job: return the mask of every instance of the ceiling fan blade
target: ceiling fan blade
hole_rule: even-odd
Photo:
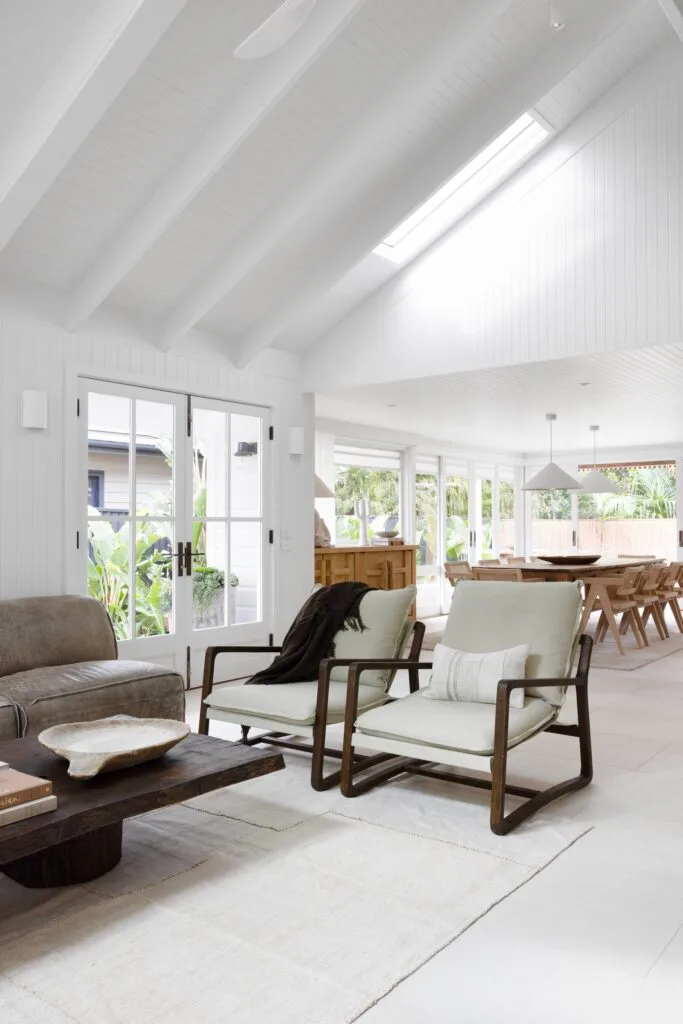
[[[298,31],[315,7],[317,0],[286,0],[283,4],[238,46],[234,52],[235,57],[241,59],[257,59],[269,54],[283,45]]]

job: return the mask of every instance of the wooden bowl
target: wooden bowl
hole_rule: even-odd
[[[581,566],[595,564],[601,557],[600,553],[595,555],[574,555],[552,556],[537,556],[539,560],[555,565],[574,565]]]
[[[100,773],[133,766],[158,758],[187,736],[191,730],[189,724],[172,720],[135,718],[126,714],[88,722],[63,724],[51,727],[41,732],[38,737],[39,742],[55,753],[69,761],[68,774],[74,778],[89,779]]]

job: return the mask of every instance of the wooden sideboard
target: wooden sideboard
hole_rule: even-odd
[[[315,548],[315,582],[324,585],[350,581],[363,582],[374,588],[388,590],[399,589],[416,583],[416,557],[417,545],[388,545],[386,546]]]

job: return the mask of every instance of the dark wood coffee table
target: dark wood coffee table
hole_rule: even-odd
[[[191,735],[161,758],[136,767],[104,774],[86,781],[72,779],[67,773],[67,763],[40,745],[35,736],[0,743],[0,760],[8,762],[11,767],[53,781],[53,790],[59,800],[57,810],[27,820],[0,827],[0,871],[27,887],[40,888],[88,882],[112,869],[121,858],[123,821],[127,818],[188,799],[207,792],[276,771],[285,766],[281,754],[201,735]]]

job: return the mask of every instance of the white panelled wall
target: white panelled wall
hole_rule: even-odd
[[[193,356],[162,353],[127,327],[112,323],[71,334],[6,300],[0,300],[0,598],[64,593],[69,585],[66,554],[76,538],[70,512],[79,498],[72,493],[78,456],[75,424],[78,375],[82,375],[271,408],[275,435],[273,524],[274,533],[274,593],[265,596],[273,608],[275,638],[281,637],[310,589],[313,576],[313,400],[299,390],[296,359],[282,355],[262,364],[264,372],[238,371],[198,335],[193,337]],[[20,421],[21,391],[36,388],[48,392],[48,429],[41,432],[22,429]],[[305,456],[289,456],[287,440],[290,426],[305,427]]]
[[[489,201],[359,307],[306,356],[306,386],[326,393],[391,380],[408,379],[482,368],[680,342],[683,319],[681,256],[683,249],[683,68],[678,51],[667,50],[657,63],[638,70],[558,138]]]

